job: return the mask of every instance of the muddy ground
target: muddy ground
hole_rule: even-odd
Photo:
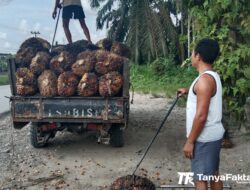
[[[125,132],[125,146],[122,148],[114,148],[108,145],[97,144],[95,136],[90,134],[84,135],[79,135],[66,132],[57,133],[56,138],[51,141],[46,148],[36,149],[31,146],[29,140],[29,129],[15,130],[11,127],[9,114],[1,117],[0,126],[0,189],[26,189],[31,190],[40,189],[44,190],[51,189],[66,189],[73,190],[82,189],[90,190],[109,189],[110,183],[120,176],[131,174],[149,141],[154,134],[172,101],[165,98],[158,98],[148,95],[136,94],[134,103],[131,107],[129,127]],[[175,107],[149,153],[136,174],[147,176],[158,186],[165,184],[178,184],[178,176],[177,172],[187,172],[190,168],[189,160],[185,159],[182,153],[182,148],[185,141],[185,108],[181,107]],[[221,156],[221,173],[244,174],[250,175],[250,142],[249,137],[243,135],[232,138],[235,145],[234,149],[223,149]],[[235,190],[250,190],[250,184],[238,184],[237,182],[227,181]]]

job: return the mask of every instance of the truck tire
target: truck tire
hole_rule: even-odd
[[[35,148],[41,148],[45,146],[46,146],[47,142],[48,141],[43,139],[45,139],[39,131],[39,124],[37,123],[31,123],[30,126],[30,137],[31,145]]]
[[[116,147],[123,147],[124,145],[124,141],[123,130],[121,129],[121,125],[113,125],[110,130],[110,142],[111,146]]]

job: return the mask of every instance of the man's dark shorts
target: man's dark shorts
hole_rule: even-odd
[[[84,19],[85,17],[85,16],[82,6],[75,5],[71,5],[69,6],[63,7],[62,18],[65,19],[72,19],[70,18],[79,19]]]
[[[222,139],[221,139],[217,141],[207,142],[195,142],[194,149],[194,157],[191,161],[191,170],[194,174],[193,180],[202,180],[202,178],[197,174],[201,174],[207,176],[213,176],[217,170],[218,172],[219,170],[220,154]]]

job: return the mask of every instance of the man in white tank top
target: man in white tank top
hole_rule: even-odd
[[[205,38],[198,42],[192,54],[192,66],[196,68],[199,73],[199,75],[193,82],[189,89],[187,88],[182,88],[177,91],[177,95],[181,96],[188,93],[186,116],[186,122],[187,140],[183,149],[186,158],[191,159],[191,169],[194,174],[194,181],[197,189],[202,190],[208,190],[208,181],[204,180],[206,176],[219,175],[219,157],[221,145],[221,139],[223,138],[224,130],[221,120],[222,118],[222,87],[219,75],[213,70],[213,64],[219,53],[219,46],[216,40]],[[222,190],[222,182],[210,181],[211,189],[214,190]]]
[[[78,19],[85,35],[90,44],[91,42],[92,44],[88,28],[85,22],[85,16],[81,2],[81,0],[63,0],[62,4],[63,6],[62,19],[63,17],[63,26],[66,37],[68,41],[68,43],[72,43],[72,37],[71,33],[69,29],[69,25],[70,19],[75,18],[73,19]],[[57,13],[57,8],[61,9],[61,5],[60,0],[56,0],[54,11],[53,10],[52,16],[55,20]]]

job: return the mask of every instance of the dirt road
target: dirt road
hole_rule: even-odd
[[[131,174],[136,164],[140,158],[146,146],[158,127],[167,109],[171,104],[171,100],[163,98],[156,98],[146,95],[136,94],[134,103],[131,107],[129,128],[125,132],[125,147],[121,148],[113,148],[110,146],[97,144],[95,136],[89,135],[81,136],[66,132],[62,132],[57,134],[55,139],[50,142],[48,147],[40,149],[35,149],[30,145],[29,138],[29,129],[25,128],[21,130],[13,130],[10,126],[10,119],[9,115],[1,118],[0,123],[0,189],[26,189],[30,190],[41,189],[64,189],[75,190],[79,189],[90,190],[108,189],[109,185],[118,177],[124,175]],[[146,158],[137,174],[147,176],[158,186],[162,184],[177,184],[179,179],[177,172],[185,172],[189,171],[190,167],[189,161],[183,158],[182,149],[185,139],[185,108],[181,107],[176,107],[173,111]],[[246,136],[234,137],[235,148],[226,150],[222,150],[221,161],[221,173],[242,174],[250,175],[250,141]],[[238,190],[250,190],[250,184],[238,184],[232,181],[226,182]]]

